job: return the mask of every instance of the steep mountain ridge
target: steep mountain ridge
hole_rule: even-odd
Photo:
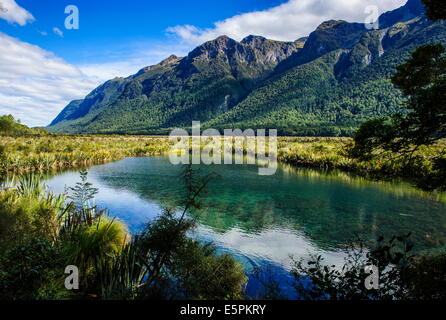
[[[394,10],[384,13],[380,16],[378,20],[379,24],[379,28],[381,29],[390,27],[395,24],[399,22],[403,22],[411,20],[416,17],[424,15],[425,10],[423,4],[418,0],[408,0],[406,4],[403,6]]]
[[[128,111],[134,113],[125,117],[137,127],[164,127],[174,125],[186,125],[195,117],[206,121],[213,113],[230,108],[243,99],[257,84],[273,72],[277,64],[302,48],[304,40],[292,42],[284,42],[269,40],[259,36],[249,36],[239,42],[222,35],[216,39],[200,45],[183,58],[172,56],[156,65],[143,68],[136,74],[126,78],[118,78],[108,81],[94,90],[82,101],[77,100],[70,103],[50,125],[50,130],[58,132],[90,132],[91,123],[97,121],[102,130],[107,130],[107,123],[110,113],[117,117]],[[116,124],[120,131],[129,127],[120,117],[117,121],[124,125]],[[152,116],[151,120],[146,118]]]
[[[424,16],[419,0],[410,0],[403,7],[382,15],[379,21],[384,27],[378,30],[368,30],[363,24],[334,20],[322,23],[309,37],[290,42],[273,41],[260,36],[248,36],[239,42],[224,36],[200,45],[183,58],[172,56],[154,66],[144,68],[131,77],[112,79],[96,89],[84,99],[71,102],[52,123],[49,129],[55,132],[80,133],[167,133],[172,127],[189,127],[192,120],[201,120],[204,126],[220,128],[243,127],[259,127],[278,128],[281,134],[326,135],[350,135],[357,125],[370,118],[398,111],[403,100],[398,90],[393,87],[389,80],[397,65],[401,64],[417,46],[431,42],[446,42],[446,28],[444,21],[430,22]]]
[[[295,53],[288,59],[280,64],[275,72],[280,72],[285,71],[291,68],[314,60],[332,51],[340,49],[350,49],[359,39],[363,33],[367,30],[363,24],[346,22],[341,20],[330,20],[319,25],[316,30],[311,33],[305,43],[302,49]]]
[[[282,134],[317,135],[350,135],[359,124],[368,119],[399,111],[404,100],[400,93],[389,81],[397,66],[404,62],[416,47],[429,42],[446,44],[446,27],[444,22],[433,23],[421,16],[408,21],[399,23],[390,28],[366,31],[352,49],[338,49],[308,63],[301,64],[279,73],[265,82],[236,107],[204,125],[220,128],[225,127],[278,127]]]

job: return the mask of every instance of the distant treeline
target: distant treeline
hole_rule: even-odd
[[[48,133],[47,131],[41,128],[30,128],[25,125],[21,124],[19,120],[14,119],[13,115],[4,115],[0,117],[0,135],[14,136],[35,135],[47,135]]]

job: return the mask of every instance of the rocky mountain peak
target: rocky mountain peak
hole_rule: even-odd
[[[340,20],[328,20],[323,22],[317,27],[316,31],[327,30],[325,29],[330,29],[344,23],[348,23],[346,21]]]
[[[136,78],[142,75],[158,69],[161,69],[168,66],[176,63],[182,59],[183,58],[177,57],[178,56],[172,54],[167,58],[163,60],[159,63],[158,64],[145,67],[138,71],[135,75],[131,76],[131,78]]]
[[[269,40],[262,36],[250,35],[239,42],[226,36],[221,36],[213,40],[207,42],[199,46],[188,54],[187,61],[210,61],[215,58],[220,57],[229,64],[233,64],[238,61],[242,63],[271,63],[275,64],[291,55],[291,54],[303,46],[292,42],[285,42]]]
[[[159,63],[160,65],[165,66],[176,62],[182,58],[177,57],[177,56],[173,54],[171,55],[167,58],[163,60]]]
[[[416,17],[424,15],[425,11],[424,6],[420,0],[408,0],[405,5],[392,11],[387,12],[383,14],[379,17],[379,28],[387,28],[393,25],[398,22],[405,22],[411,20]]]
[[[254,35],[249,35],[241,40],[240,43],[249,45],[254,46],[260,45],[267,40],[265,37]]]
[[[237,41],[225,35],[222,35],[213,40],[209,41],[198,47],[198,48],[203,47],[201,48],[220,50],[224,50],[232,47],[236,45]]]
[[[197,47],[188,54],[188,59],[191,60],[200,56],[207,59],[212,58],[216,56],[220,53],[226,53],[228,49],[233,48],[238,42],[232,39],[227,36],[223,35],[213,40],[205,42],[205,43]]]
[[[192,118],[214,125],[225,125],[239,123],[255,126],[269,123],[279,126],[283,125],[294,132],[310,119],[320,119],[310,123],[318,126],[323,122],[331,127],[345,124],[349,129],[354,124],[367,118],[370,110],[396,111],[398,99],[393,87],[388,85],[388,74],[395,69],[396,62],[404,61],[403,57],[413,50],[413,44],[420,45],[434,40],[445,42],[446,28],[442,22],[430,22],[421,14],[424,10],[420,0],[410,0],[402,7],[382,15],[380,19],[381,30],[368,30],[363,23],[351,23],[340,20],[331,20],[323,23],[307,37],[290,42],[269,40],[261,36],[249,35],[239,42],[226,36],[222,36],[198,46],[183,59],[173,55],[155,65],[143,69],[135,75],[125,78],[117,78],[107,82],[95,89],[82,100],[75,100],[66,107],[50,125],[53,132],[92,132],[97,133],[130,132],[138,133],[189,125]],[[358,83],[375,95],[377,103],[369,108],[370,98],[358,97],[349,85]],[[315,134],[312,127],[310,133]]]
[[[329,52],[340,49],[350,49],[361,37],[363,33],[367,31],[363,23],[351,23],[341,20],[329,20],[320,24],[316,30],[310,34],[303,47],[296,55],[294,64],[301,64],[315,59]]]

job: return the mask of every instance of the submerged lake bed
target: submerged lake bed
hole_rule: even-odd
[[[250,276],[247,290],[249,295],[255,296],[258,284],[251,274],[256,266],[272,273],[281,283],[285,291],[292,295],[288,282],[292,258],[308,258],[312,255],[321,255],[327,263],[341,265],[345,256],[342,250],[351,240],[358,237],[372,244],[380,235],[388,237],[410,233],[416,251],[426,251],[445,248],[446,242],[446,204],[443,194],[430,194],[422,192],[403,182],[376,182],[337,171],[326,173],[318,170],[300,169],[281,164],[274,176],[259,176],[257,165],[194,165],[201,175],[210,174],[214,176],[201,198],[202,208],[193,212],[198,222],[195,237],[215,243],[221,252],[229,253],[242,263]],[[175,207],[184,197],[186,191],[181,177],[182,166],[172,165],[166,156],[130,158],[89,168],[88,180],[99,189],[95,202],[101,208],[107,208],[111,216],[115,216],[127,224],[132,234],[140,231],[147,222],[161,214],[164,207]],[[79,172],[69,171],[47,178],[45,182],[51,191],[58,193],[64,192],[67,186],[72,186],[79,181]]]

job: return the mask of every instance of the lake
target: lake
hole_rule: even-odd
[[[228,252],[240,261],[250,275],[256,265],[273,274],[289,297],[293,297],[292,290],[288,283],[290,279],[291,255],[297,258],[308,258],[310,254],[322,255],[329,264],[342,264],[344,256],[342,247],[358,236],[370,243],[381,235],[388,237],[411,233],[416,252],[444,248],[446,243],[446,203],[444,194],[427,194],[401,182],[376,182],[335,171],[330,173],[281,165],[274,176],[259,176],[255,165],[201,165],[193,167],[200,170],[200,174],[216,174],[201,197],[202,208],[193,213],[199,221],[195,236],[205,241],[213,241],[221,252]],[[102,208],[108,208],[111,216],[116,216],[127,224],[132,233],[139,232],[146,222],[160,214],[164,207],[177,205],[185,193],[183,181],[179,178],[183,167],[170,164],[168,156],[145,158],[129,158],[119,161],[89,168],[89,181],[100,190],[96,197],[96,204]],[[46,183],[50,190],[59,193],[81,180],[77,171],[69,171],[47,178]],[[247,290],[249,295],[256,296],[259,283],[251,276]]]

